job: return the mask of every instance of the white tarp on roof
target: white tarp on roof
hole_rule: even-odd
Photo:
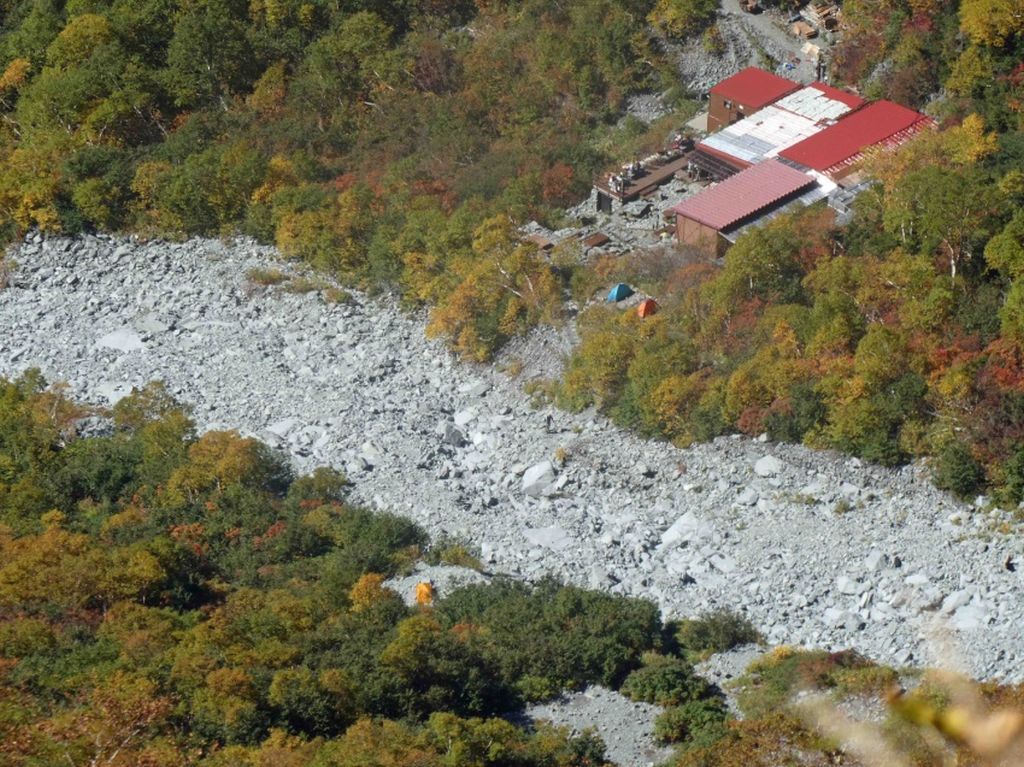
[[[752,164],[777,155],[779,151],[796,143],[819,131],[821,127],[813,120],[771,104],[747,118],[726,127],[704,140],[701,144]]]
[[[779,101],[774,105],[815,121],[830,120],[835,120],[851,110],[850,106],[838,100],[831,98],[825,93],[815,87],[807,87],[794,92]]]
[[[851,110],[850,106],[830,96],[814,86],[808,86],[793,93],[741,120],[726,127],[702,141],[701,146],[708,147],[751,164],[775,157],[781,151],[818,132]]]

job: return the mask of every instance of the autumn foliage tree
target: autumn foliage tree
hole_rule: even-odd
[[[470,252],[451,263],[450,272],[455,285],[438,296],[438,306],[433,310],[427,334],[451,337],[456,349],[468,357],[483,360],[505,340],[542,321],[554,322],[562,312],[562,286],[551,266],[538,255],[535,247],[520,243],[508,218],[498,216],[487,220],[474,231]]]

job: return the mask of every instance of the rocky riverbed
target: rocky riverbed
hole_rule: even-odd
[[[969,672],[980,678],[1024,679],[1024,538],[1000,532],[1014,527],[1007,513],[961,504],[933,488],[921,466],[887,470],[838,455],[742,438],[725,438],[684,450],[624,433],[594,412],[570,414],[531,405],[519,383],[487,367],[465,366],[423,336],[423,317],[404,316],[393,301],[354,296],[349,303],[327,303],[321,290],[289,292],[289,283],[263,288],[246,279],[250,269],[274,265],[275,250],[246,242],[144,243],[100,237],[44,240],[37,235],[12,253],[19,265],[10,288],[0,291],[0,374],[12,375],[35,365],[52,381],[67,381],[75,397],[106,405],[148,381],[162,378],[177,397],[191,405],[202,429],[237,428],[289,453],[301,470],[328,463],[347,472],[357,501],[410,516],[431,532],[462,536],[477,546],[489,568],[531,579],[550,572],[580,585],[654,599],[668,616],[692,616],[717,606],[746,613],[772,643],[855,649],[882,662],[906,666],[934,661],[926,638],[936,624],[950,632]],[[530,343],[517,351],[529,361]]]

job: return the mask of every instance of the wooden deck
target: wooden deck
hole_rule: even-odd
[[[688,151],[659,165],[648,166],[639,178],[631,180],[626,186],[622,193],[612,192],[608,184],[608,174],[603,176],[594,184],[598,189],[611,197],[626,203],[633,201],[653,191],[659,186],[670,180],[678,171],[687,168]]]

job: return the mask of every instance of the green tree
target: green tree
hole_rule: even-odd
[[[47,48],[60,32],[63,24],[61,4],[52,0],[36,0],[28,5],[27,12],[17,27],[9,30],[0,43],[4,62],[19,58],[29,60],[36,72],[43,66]]]
[[[393,87],[390,81],[395,76],[394,68],[397,63],[390,51],[393,32],[375,13],[362,12],[346,17],[337,27],[321,37],[310,46],[294,82],[292,92],[296,105],[314,115],[316,129],[342,139],[357,127],[359,116],[367,110],[378,106],[374,101],[379,90]]]
[[[318,735],[330,735],[342,732],[353,720],[353,705],[351,687],[343,672],[335,669],[326,670],[316,675],[308,667],[300,666],[280,670],[275,673],[269,687],[268,700],[277,710],[291,732]]]
[[[632,672],[624,681],[621,689],[622,693],[635,700],[651,703],[664,707],[681,705],[704,697],[709,691],[707,683],[697,676],[691,664],[681,659],[663,656],[655,656],[648,659],[644,666]]]
[[[931,166],[909,172],[897,185],[886,207],[885,216],[886,228],[908,245],[916,245],[922,254],[940,252],[948,260],[951,279],[955,281],[959,264],[971,258],[984,240],[999,211],[1002,196],[981,170],[952,170]]]
[[[936,486],[950,491],[961,498],[967,498],[978,491],[984,480],[984,471],[972,454],[968,446],[959,441],[952,441],[935,457],[934,474]]]
[[[1007,41],[1020,35],[1024,30],[1024,7],[1019,0],[1009,0],[1005,3],[994,0],[965,0],[960,7],[961,27],[974,43],[998,48],[1004,46]]]
[[[671,36],[681,38],[694,34],[709,26],[717,14],[718,4],[709,0],[658,0],[648,18],[653,25]]]
[[[188,107],[196,107],[217,104],[226,112],[230,105],[229,99],[234,95],[246,92],[260,71],[260,62],[254,58],[248,41],[246,25],[247,12],[246,5],[238,0],[200,0],[183,8],[177,15],[167,53],[166,82],[178,105]]]
[[[396,676],[402,687],[398,697],[401,714],[423,717],[433,711],[444,710],[462,714],[498,713],[506,706],[512,693],[501,683],[497,670],[476,650],[472,641],[461,640],[450,631],[445,631],[433,616],[422,613],[406,619],[397,626],[397,638],[383,650],[380,660],[384,668]]]

